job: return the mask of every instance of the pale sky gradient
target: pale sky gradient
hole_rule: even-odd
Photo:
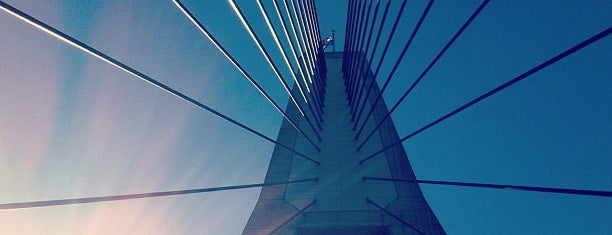
[[[257,183],[263,181],[273,145],[54,38],[2,11],[0,15],[0,196],[0,203],[97,196]],[[416,176],[421,179],[463,181],[604,190],[612,190],[612,37],[606,38],[404,143]],[[75,1],[62,0],[12,1],[5,2],[158,80],[274,138],[279,131],[281,116],[181,13],[171,1]],[[392,117],[402,137],[430,121],[612,25],[612,1],[492,1],[400,107]],[[259,189],[244,190],[115,202],[0,211],[0,234],[240,234],[259,195]],[[424,194],[448,234],[605,234],[612,230],[612,200],[607,198],[423,185]],[[479,1],[436,1],[384,98],[388,105],[393,104],[478,5]],[[183,2],[272,96],[284,108],[289,99],[226,1],[187,1]],[[343,48],[347,1],[316,1],[323,37],[336,28],[337,51]],[[409,1],[406,14],[381,73],[387,75],[426,1]],[[278,65],[284,65],[253,0],[240,3]]]

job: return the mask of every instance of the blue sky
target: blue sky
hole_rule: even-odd
[[[0,203],[120,194],[254,183],[262,183],[273,145],[60,41],[0,11],[0,184]],[[404,143],[418,179],[466,181],[604,190],[612,191],[612,75],[612,40],[609,36]],[[272,137],[278,134],[281,116],[180,12],[170,1],[5,1],[15,7],[121,61]],[[393,115],[400,136],[404,136],[434,119],[612,25],[612,2],[592,0],[584,2],[562,1],[495,1],[490,3]],[[180,233],[239,234],[256,202],[259,188],[196,195],[31,209],[0,211],[0,234],[170,234]],[[447,232],[451,234],[603,234],[612,230],[612,200],[605,198],[422,185],[425,196]],[[388,105],[393,104],[480,3],[476,1],[436,1],[384,97]],[[271,95],[283,108],[289,100],[226,1],[184,1],[184,3]],[[347,1],[317,1],[319,20],[323,37],[336,28],[336,49],[342,51]],[[381,74],[387,74],[424,6],[426,1],[410,1]],[[282,62],[255,4],[250,1],[238,1],[278,65]]]

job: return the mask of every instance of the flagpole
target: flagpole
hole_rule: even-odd
[[[334,33],[335,35],[335,30],[332,29],[332,39],[333,41],[335,37]],[[332,46],[333,52],[336,52],[335,47],[335,43],[332,43],[333,48]]]

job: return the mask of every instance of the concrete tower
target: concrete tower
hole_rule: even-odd
[[[287,121],[283,121],[277,140],[319,161],[320,166],[308,161],[283,148],[277,146],[274,150],[265,179],[265,183],[315,177],[319,177],[319,181],[296,184],[269,186],[263,187],[259,199],[242,234],[434,234],[444,234],[445,232],[424,198],[417,183],[371,181],[361,179],[365,176],[411,179],[415,177],[403,147],[399,145],[384,152],[384,156],[379,156],[361,165],[357,163],[368,154],[381,149],[385,146],[398,140],[398,134],[391,120],[386,121],[377,133],[360,151],[356,151],[358,142],[353,139],[354,133],[342,73],[342,53],[325,53],[327,69],[323,130],[320,134],[323,139],[318,144],[322,152],[316,151]],[[382,119],[388,111],[383,101],[374,107],[373,119],[366,124],[366,128],[372,129],[378,120]],[[295,122],[307,129],[294,105],[290,102],[286,111]],[[367,107],[371,107],[379,89],[375,86]],[[372,80],[372,73],[368,70],[368,79]]]

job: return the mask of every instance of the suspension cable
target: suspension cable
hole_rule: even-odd
[[[28,202],[8,203],[0,204],[0,210],[16,209],[55,206],[91,203],[114,201],[137,199],[157,197],[189,194],[232,190],[250,188],[267,186],[278,185],[284,185],[318,180],[318,178],[307,178],[309,179],[294,180],[279,182],[265,183],[253,184],[239,185],[218,187],[206,188],[191,189],[171,191],[152,192],[148,193],[128,194],[108,196],[62,199],[55,200],[35,201]]]
[[[68,35],[48,25],[25,13],[9,5],[2,1],[0,1],[0,8],[10,14],[29,24],[54,37],[97,58],[126,72],[133,76],[149,83],[168,93],[197,106],[211,113],[264,139],[288,150],[304,158],[317,164],[321,164],[319,162],[299,152],[288,146],[278,142],[271,138],[245,125],[188,96],[152,78],[109,56]]]
[[[462,33],[473,21],[477,17],[487,4],[488,4],[489,0],[485,0],[476,10],[463,25],[455,34],[444,47],[430,63],[417,79],[413,83],[382,119],[378,123],[375,128],[371,131],[358,147],[357,150],[359,151],[363,146],[373,135],[391,115],[410,93],[415,87],[430,70],[435,64],[444,54]],[[361,132],[358,132],[355,137],[357,140]]]
[[[538,192],[552,193],[567,194],[580,195],[593,196],[612,197],[612,191],[594,190],[571,189],[565,188],[542,187],[538,186],[507,185],[501,184],[478,183],[468,182],[446,181],[429,180],[407,179],[392,178],[376,177],[361,177],[365,180],[385,181],[394,182],[399,182],[416,183],[423,184],[446,185],[452,186],[471,187],[481,188],[504,189]]]
[[[359,161],[360,165],[378,155],[386,150],[398,145],[424,131],[453,116],[491,96],[511,86],[537,72],[576,52],[597,41],[609,35],[612,31],[612,26],[603,31],[572,47],[552,58],[542,63],[522,74],[491,90],[475,98],[469,102],[461,106],[439,118],[422,127],[408,135],[376,152],[366,157]]]

